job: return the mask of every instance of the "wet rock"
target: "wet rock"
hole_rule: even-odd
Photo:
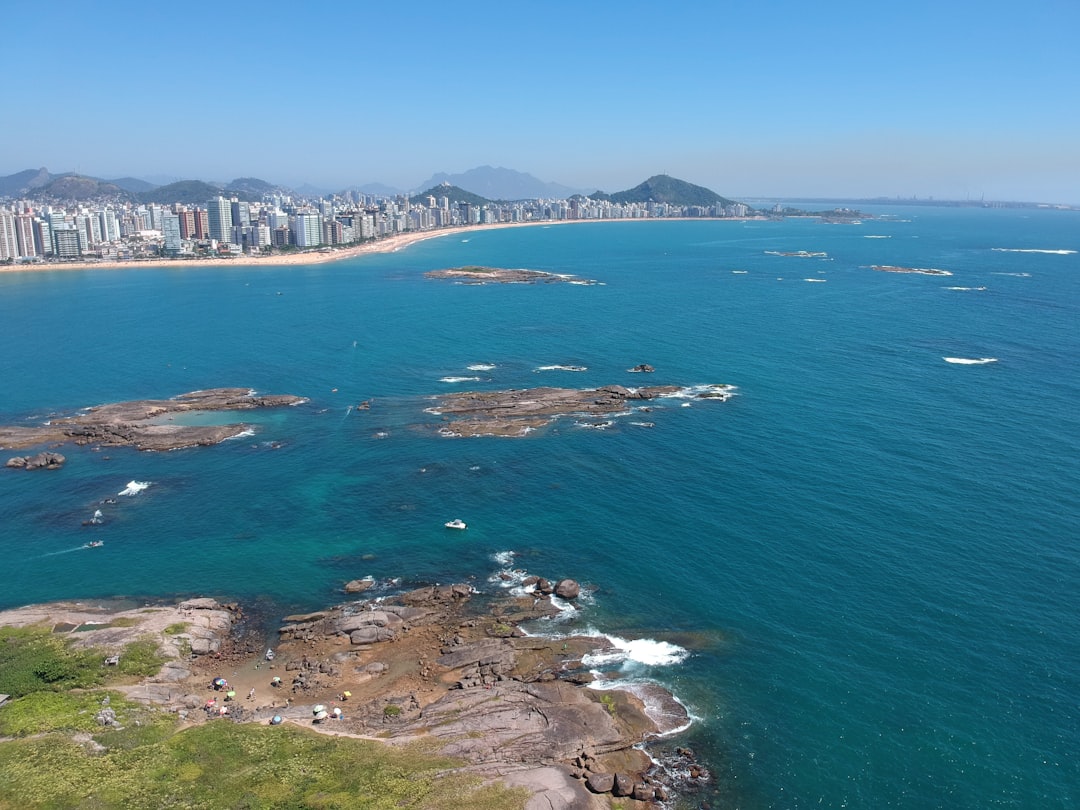
[[[349,594],[360,593],[369,589],[374,585],[374,579],[368,578],[364,578],[362,579],[355,579],[350,581],[344,585],[344,591]]]
[[[556,584],[554,590],[555,595],[564,599],[576,599],[580,593],[580,585],[574,579],[563,579]]]

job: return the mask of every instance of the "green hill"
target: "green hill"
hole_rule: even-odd
[[[718,204],[725,205],[733,204],[733,201],[723,197],[710,189],[665,175],[656,175],[631,189],[608,195],[598,191],[589,197],[621,204],[630,203],[643,203],[651,201],[683,206],[710,206]]]
[[[141,203],[156,203],[166,205],[174,203],[181,203],[187,205],[202,205],[212,198],[222,194],[222,188],[199,180],[185,180],[158,187],[141,193],[136,196]]]
[[[223,197],[236,197],[240,200],[251,202],[261,201],[264,196],[281,190],[280,188],[258,178],[246,177],[234,179],[224,188]]]
[[[33,196],[40,198],[48,198],[62,200],[86,201],[96,199],[115,197],[130,198],[131,194],[114,184],[94,178],[73,174],[57,176],[33,192]]]
[[[493,202],[481,196],[465,190],[457,186],[443,183],[432,187],[424,191],[411,195],[410,199],[414,201],[423,199],[430,195],[437,199],[443,196],[448,197],[451,203],[469,203],[475,205],[484,205]]]

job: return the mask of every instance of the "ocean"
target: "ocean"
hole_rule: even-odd
[[[657,680],[674,691],[696,720],[676,742],[693,748],[714,774],[710,786],[685,805],[739,808],[1072,808],[1080,797],[1080,213],[1054,210],[872,206],[860,224],[826,224],[817,220],[606,222],[453,233],[392,253],[306,267],[138,269],[0,274],[0,424],[24,424],[100,403],[229,386],[309,397],[303,406],[245,414],[255,433],[214,447],[162,453],[67,447],[60,471],[0,470],[1,607],[64,598],[146,600],[198,594],[241,600],[270,618],[339,601],[344,581],[370,575],[390,587],[467,580],[484,590],[500,566],[583,582],[587,592],[577,618],[536,632],[594,630],[628,641],[620,677]],[[569,417],[520,439],[441,437],[432,397],[449,392],[536,386],[736,385],[727,402],[670,398],[600,429]],[[423,278],[426,271],[468,263],[574,274],[599,284],[465,285]],[[870,265],[944,269],[951,276],[877,272]],[[150,485],[135,495],[118,496],[132,480]],[[468,521],[465,533],[443,528],[452,517]],[[640,362],[656,367],[653,374],[627,373]],[[100,508],[102,525],[82,525]]]

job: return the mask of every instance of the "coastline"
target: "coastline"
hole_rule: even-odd
[[[90,261],[52,262],[0,265],[0,273],[29,273],[76,270],[106,270],[164,268],[251,267],[306,266],[340,261],[371,254],[393,253],[419,242],[451,235],[510,228],[594,223],[689,221],[744,221],[755,219],[750,217],[710,218],[669,218],[546,220],[484,224],[450,227],[434,230],[402,233],[358,245],[337,248],[325,247],[309,251],[259,256],[244,255],[239,257],[210,259],[204,258],[183,259],[161,258],[120,261]]]

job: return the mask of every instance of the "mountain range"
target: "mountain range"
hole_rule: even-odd
[[[0,197],[86,201],[107,198],[121,199],[133,202],[162,204],[181,203],[189,205],[201,204],[218,195],[255,202],[272,193],[308,196],[324,196],[309,187],[292,190],[253,177],[237,178],[228,183],[210,183],[199,180],[185,180],[159,185],[143,179],[128,177],[106,180],[70,173],[55,175],[43,168],[26,170],[0,178]],[[574,196],[585,196],[582,191],[558,184],[541,181],[529,174],[504,168],[483,166],[458,174],[437,174],[413,192],[413,196],[449,196],[452,200],[480,205],[488,202],[545,198],[564,199]],[[655,175],[634,188],[610,194],[598,191],[588,196],[592,199],[621,203],[656,201],[677,205],[726,205],[732,202],[709,189],[664,175]],[[398,191],[380,184],[369,184],[352,188],[367,194],[394,196]]]

